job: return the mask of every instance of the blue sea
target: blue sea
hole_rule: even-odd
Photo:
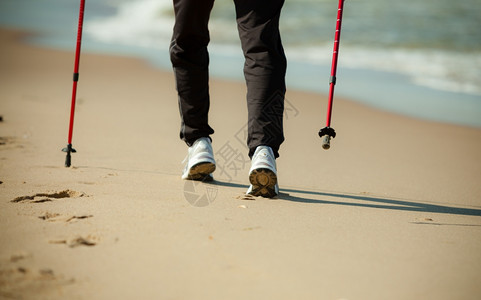
[[[377,108],[417,118],[477,127],[481,127],[481,6],[479,0],[408,0],[400,1],[378,0],[345,0],[335,96],[343,96]],[[87,0],[86,4],[82,52],[107,53],[142,57],[161,69],[171,70],[168,52],[173,23],[172,0]],[[288,59],[287,84],[291,88],[327,93],[338,4],[338,0],[286,0],[281,19],[281,32]],[[0,0],[0,26],[32,30],[40,34],[28,41],[45,46],[73,51],[75,47],[80,0]],[[211,56],[211,76],[243,81],[243,59],[238,38],[233,0],[216,0],[210,23],[211,42],[209,49]],[[321,120],[325,112],[320,112]]]

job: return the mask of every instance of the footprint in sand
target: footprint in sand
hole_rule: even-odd
[[[252,201],[264,199],[274,200],[279,198],[280,197],[285,196],[289,196],[289,194],[280,192],[276,197],[272,198],[264,198],[260,196],[254,196],[249,194],[245,194],[238,196],[235,197],[235,199],[243,200],[247,200]]]
[[[56,273],[51,268],[45,267],[39,269],[31,267],[33,260],[33,254],[25,252],[12,253],[9,258],[4,257],[0,259],[0,299],[46,299],[57,298],[52,296],[59,291],[63,286],[75,283],[75,279],[67,279],[63,276]]]
[[[24,148],[24,145],[23,145],[19,143],[17,138],[15,137],[9,136],[11,137],[0,137],[0,149],[7,149],[20,148]]]
[[[58,292],[61,287],[72,284],[76,281],[73,279],[66,279],[61,275],[57,275],[52,269],[46,268],[38,270],[33,270],[23,266],[16,266],[12,265],[0,269],[0,299],[35,299],[39,296],[39,292],[46,299]]]
[[[65,239],[51,240],[48,242],[51,244],[64,244],[71,248],[74,248],[80,246],[95,246],[98,242],[99,238],[96,236],[90,235],[88,235],[84,237],[80,236],[76,236],[72,238]]]
[[[16,263],[17,262],[30,258],[32,255],[30,253],[22,252],[17,252],[19,253],[12,254],[8,260],[8,262]]]
[[[43,193],[39,193],[32,195],[20,196],[15,198],[10,202],[17,203],[41,203],[46,202],[53,201],[53,199],[76,198],[83,197],[87,197],[87,195],[81,192],[73,191],[67,189],[67,190],[53,192]]]
[[[244,194],[246,195],[237,196],[236,199],[243,200],[247,200],[254,201],[258,198],[249,194]]]
[[[6,145],[8,142],[9,138],[5,137],[0,137],[0,146]]]
[[[10,201],[16,203],[40,203],[50,201],[54,201],[54,199],[60,199],[73,198],[88,197],[85,193],[69,190],[65,190],[61,191],[44,193],[39,193],[32,195],[20,196]],[[95,246],[98,242],[99,238],[96,236],[88,235],[86,236],[76,236],[72,238],[49,240],[49,243],[54,244],[64,244],[72,248],[80,246]],[[39,216],[38,217],[39,219],[50,222],[63,222],[67,223],[79,220],[81,220],[93,217],[93,215],[62,215],[58,213],[46,212]]]
[[[15,138],[13,137],[0,137],[0,146],[6,146],[4,145],[12,144],[14,142]]]
[[[64,216],[60,214],[56,213],[45,212],[45,213],[37,217],[39,218],[39,219],[50,222],[63,222],[67,223],[78,220],[81,220],[93,217],[93,215],[76,215]]]

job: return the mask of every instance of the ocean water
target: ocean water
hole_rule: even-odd
[[[345,0],[337,77],[336,94],[382,109],[414,117],[477,127],[481,127],[481,7],[479,0],[427,0],[421,1]],[[146,59],[160,68],[171,70],[168,51],[174,18],[171,0],[86,0],[83,51],[112,53],[138,56]],[[288,59],[287,83],[289,87],[327,94],[338,0],[286,0],[281,19],[281,32]],[[75,49],[79,0],[0,0],[0,25],[35,30],[41,34],[30,42],[58,48]],[[216,0],[210,23],[211,42],[210,47],[212,76],[242,80],[243,59],[236,27],[233,0]],[[320,120],[326,112],[320,111]]]

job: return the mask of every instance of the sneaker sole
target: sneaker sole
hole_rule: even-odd
[[[277,182],[277,177],[275,173],[268,169],[259,168],[261,169],[256,169],[251,172],[249,176],[249,180],[252,185],[252,191],[248,194],[255,196],[260,196],[270,198],[278,195],[275,190],[275,186]]]
[[[186,179],[190,180],[205,181],[212,181],[213,179],[214,178],[210,175],[216,170],[215,164],[208,162],[202,162],[196,165],[195,165],[190,168],[189,173]]]

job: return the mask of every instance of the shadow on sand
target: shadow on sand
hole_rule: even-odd
[[[472,216],[481,216],[481,209],[471,208],[463,208],[444,205],[424,203],[420,201],[407,200],[401,199],[391,199],[371,196],[315,191],[310,191],[287,188],[283,188],[276,199],[279,200],[313,204],[327,204],[360,207],[371,208],[395,210],[420,212]],[[209,184],[220,186],[242,188],[248,189],[248,185],[218,181],[216,180]],[[321,198],[331,197],[339,199],[339,201],[323,200]],[[303,196],[291,195],[290,193],[299,194]],[[357,202],[350,202],[347,200],[352,200]]]

